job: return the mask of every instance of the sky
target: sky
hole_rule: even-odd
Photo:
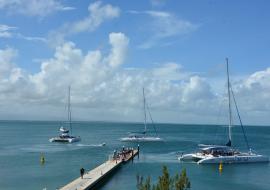
[[[67,88],[71,85],[71,99],[73,119],[92,121],[122,121],[143,122],[143,102],[142,91],[144,87],[147,104],[155,122],[213,124],[228,123],[228,100],[226,92],[226,71],[225,58],[228,57],[231,82],[244,125],[270,125],[270,59],[269,52],[270,48],[269,1],[263,0],[254,1],[212,0],[149,0],[141,1],[111,0],[96,1],[88,0],[0,0],[0,120],[66,120]],[[234,108],[234,123],[238,124]]]

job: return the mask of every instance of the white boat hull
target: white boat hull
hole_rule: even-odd
[[[269,162],[269,158],[267,156],[259,155],[237,155],[233,156],[220,156],[216,157],[212,156],[208,156],[202,159],[197,162],[199,164],[220,164],[218,163],[229,164],[246,163],[256,163],[265,162]]]
[[[193,161],[199,164],[217,164],[221,163],[226,164],[248,163],[252,163],[269,162],[269,157],[261,155],[244,153],[242,154],[230,156],[218,156],[208,155],[204,155],[200,153],[193,153],[189,154],[185,154],[178,157],[179,160],[182,161],[186,162],[187,161]]]
[[[153,142],[162,141],[164,140],[158,137],[125,137],[120,139],[120,140],[124,142]]]
[[[202,159],[204,158],[202,154],[198,153],[192,153],[188,154],[184,154],[178,157],[179,162],[180,161],[184,161],[184,162],[188,161],[192,161],[197,162]]]
[[[60,137],[56,137],[52,138],[48,141],[52,142],[67,143],[71,143],[78,142],[82,139],[79,137],[64,137],[66,138]]]
[[[183,161],[193,161],[194,157],[194,154],[185,154],[180,156],[179,155],[178,160]]]

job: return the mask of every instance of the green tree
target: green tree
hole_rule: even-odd
[[[166,166],[163,166],[162,172],[162,176],[159,176],[157,184],[155,184],[151,185],[151,179],[149,175],[146,179],[145,181],[142,176],[137,175],[137,189],[140,190],[186,190],[191,188],[191,184],[188,178],[186,173],[186,169],[182,169],[181,174],[176,173],[175,177],[170,177],[169,171],[168,170]]]
[[[177,173],[174,179],[174,184],[175,190],[183,190],[190,189],[191,185],[186,173],[186,169],[183,169],[180,176],[180,178],[178,174]]]

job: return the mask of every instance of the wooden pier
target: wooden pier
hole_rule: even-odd
[[[108,176],[112,172],[123,164],[131,160],[138,154],[139,154],[139,150],[135,149],[137,150],[126,150],[116,154],[116,152],[115,152],[113,157],[104,163],[100,165],[92,170],[89,171],[84,174],[83,178],[80,177],[71,182],[60,189],[61,190],[90,190],[94,188],[97,185],[102,182],[102,180]]]

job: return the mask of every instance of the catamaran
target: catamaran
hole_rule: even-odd
[[[81,140],[82,139],[78,136],[72,136],[72,126],[71,115],[71,111],[70,94],[70,87],[69,85],[68,92],[68,103],[67,108],[68,106],[68,120],[67,124],[69,125],[69,129],[68,129],[63,126],[60,127],[59,132],[59,136],[49,139],[50,142],[54,142],[69,143],[77,142]]]
[[[240,115],[234,94],[230,83],[229,72],[228,60],[226,57],[227,77],[227,86],[228,102],[229,120],[228,131],[228,135],[229,139],[226,145],[211,145],[199,144],[199,151],[195,153],[187,154],[183,154],[177,158],[181,161],[194,161],[199,164],[216,164],[223,163],[227,164],[234,163],[252,163],[265,162],[269,162],[269,157],[255,153],[250,147]],[[234,104],[240,124],[244,137],[248,151],[246,152],[241,152],[232,147],[232,129],[231,131],[232,125],[232,107],[231,103],[232,99]]]
[[[163,141],[163,139],[158,136],[153,120],[147,103],[146,102],[145,93],[143,87],[143,98],[144,116],[144,131],[142,132],[138,132],[134,133],[134,132],[129,133],[128,137],[124,137],[119,140],[123,141],[142,142],[148,142],[159,141]],[[154,136],[149,134],[149,132],[147,130],[147,110],[150,118],[155,131],[155,135]]]

